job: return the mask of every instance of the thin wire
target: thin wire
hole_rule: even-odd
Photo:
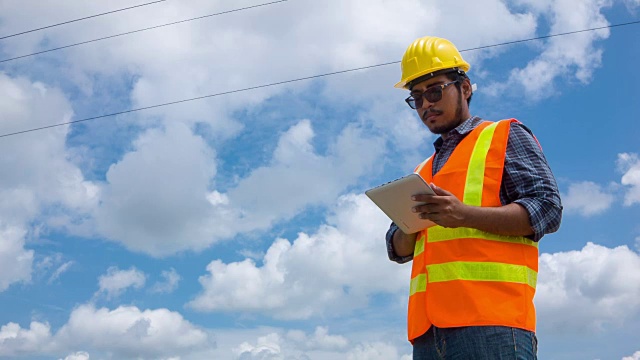
[[[462,50],[460,52],[470,51],[488,48],[498,46],[514,44],[518,43],[549,38],[579,33],[593,31],[607,28],[611,28],[630,25],[639,24],[640,20],[636,21],[611,25],[593,28],[562,33],[548,35],[536,37],[536,38],[520,40],[512,41],[493,45],[483,46]]]
[[[155,108],[161,107],[208,98],[214,97],[263,88],[311,79],[361,70],[389,65],[399,63],[399,61],[373,65],[357,68],[316,75],[283,81],[262,85],[239,89],[213,94],[186,99],[154,105],[133,109],[113,113],[57,124],[11,133],[0,135],[0,138],[45,129],[92,120],[124,114]]]
[[[0,37],[0,41],[1,40],[21,35],[42,30],[63,25],[84,20],[114,13],[132,9],[163,2],[168,0],[158,0],[156,1],[150,2],[133,6],[102,13],[89,16],[59,23],[30,30],[17,33]]]
[[[41,130],[66,125],[124,114],[182,103],[209,98],[241,92],[263,88],[307,80],[362,70],[391,65],[400,63],[400,61],[395,61],[378,64],[338,71],[288,80],[267,84],[239,89],[213,94],[159,104],[107,114],[72,121],[51,125],[10,133],[0,135],[1,138]],[[597,30],[605,28],[610,28],[638,24],[640,21],[636,21],[626,23],[616,24],[608,26],[555,34],[520,40],[490,45],[460,50],[460,52],[464,52],[525,42],[548,38],[561,36],[584,32]]]
[[[288,1],[290,0],[279,0],[266,3],[245,7],[221,12],[202,16],[178,21],[159,25],[127,32],[90,40],[81,42],[59,47],[28,54],[6,59],[0,60],[0,64],[6,62],[37,55],[81,45],[91,43],[108,39],[132,34],[150,30],[169,26],[192,21],[225,14],[271,5]]]

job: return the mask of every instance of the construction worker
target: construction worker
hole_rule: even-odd
[[[415,206],[411,209],[419,218],[431,220],[436,225],[412,234],[406,234],[392,223],[386,236],[389,259],[400,264],[413,260],[408,305],[408,340],[413,343],[413,359],[537,359],[536,316],[533,302],[538,270],[538,242],[545,234],[557,231],[561,222],[562,206],[556,182],[539,144],[528,128],[515,119],[492,122],[470,115],[469,104],[474,90],[467,73],[470,67],[453,44],[446,39],[428,36],[418,39],[409,46],[402,60],[402,77],[395,87],[410,90],[410,96],[405,100],[432,133],[440,135],[434,144],[436,152],[414,170],[433,188],[435,195],[414,195]]]

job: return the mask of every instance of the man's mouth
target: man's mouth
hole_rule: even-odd
[[[429,111],[424,114],[423,118],[425,121],[429,121],[442,114],[438,111]]]

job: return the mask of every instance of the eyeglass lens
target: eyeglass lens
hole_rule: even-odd
[[[423,104],[423,100],[425,99],[431,103],[439,102],[442,98],[443,90],[441,86],[436,86],[431,88],[426,89],[421,95],[414,96],[414,100],[415,108],[420,108]]]

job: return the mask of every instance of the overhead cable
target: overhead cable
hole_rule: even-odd
[[[384,63],[355,68],[315,75],[272,83],[233,90],[212,94],[180,100],[159,104],[132,109],[102,115],[90,117],[72,121],[24,130],[0,135],[1,138],[41,130],[61,126],[73,124],[103,118],[109,117],[172,105],[198,100],[263,88],[329,76],[363,70],[395,64],[399,64],[401,61],[393,61]],[[597,30],[631,25],[640,24],[640,21],[634,21],[606,26],[580,30],[543,36],[495,44],[460,50],[460,52],[465,52],[520,43],[538,40],[547,38],[556,37]]]
[[[2,63],[46,53],[68,48],[104,40],[123,36],[155,29],[174,25],[220,15],[242,11],[289,1],[290,0],[279,0],[266,3],[240,8],[197,17],[173,22],[145,28],[126,32],[108,36],[72,44],[23,55],[11,58],[0,60],[0,63]]]
[[[166,1],[168,0],[159,0],[155,1],[137,5],[119,9],[102,13],[84,17],[63,22],[34,29],[28,30],[13,34],[0,37],[0,41],[1,40],[21,35],[42,30],[63,25],[84,20],[97,17],[115,13],[146,6]]]

